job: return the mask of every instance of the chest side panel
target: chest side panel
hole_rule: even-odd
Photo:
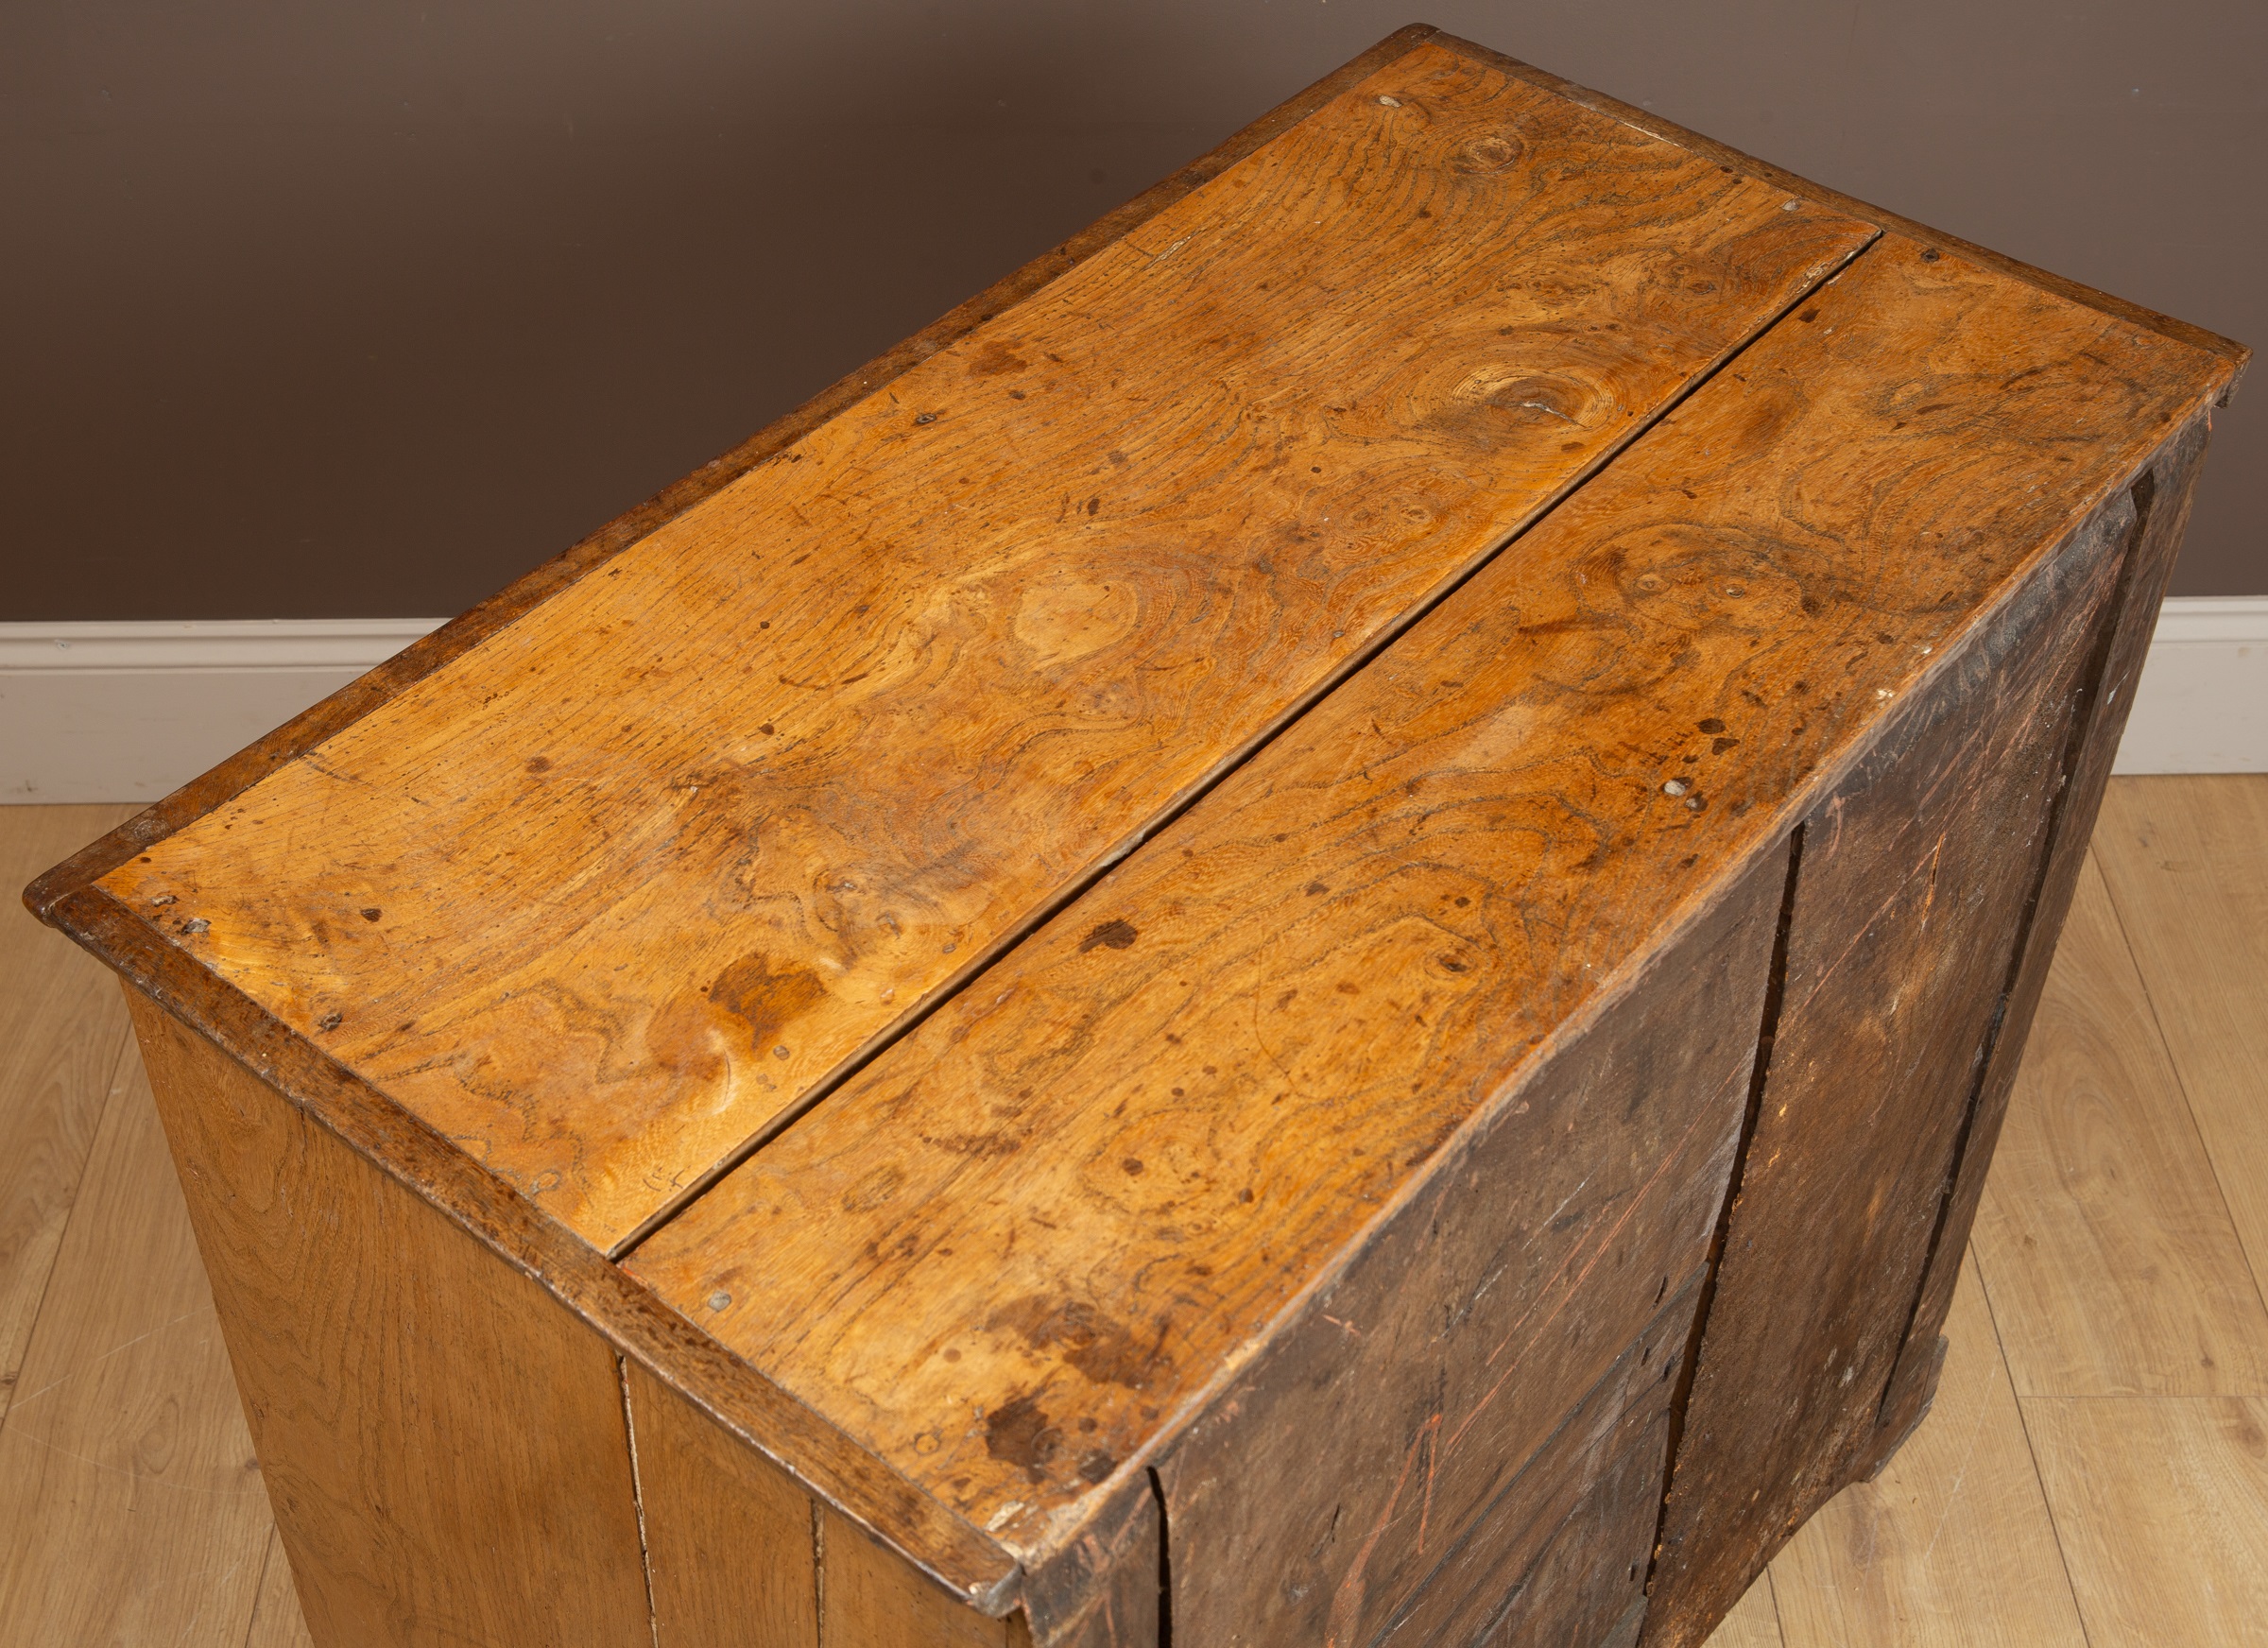
[[[1767,858],[1700,924],[1657,960],[1641,987],[1457,1145],[1420,1193],[1398,1208],[1343,1273],[1319,1289],[1160,1466],[1176,1560],[1174,1618],[1203,1640],[1246,1644],[1370,1643],[1411,1600],[1448,1548],[1467,1533],[1666,1302],[1703,1263],[1739,1136],[1785,878],[1780,861]],[[1548,1468],[1533,1474],[1501,1518],[1524,1524],[1568,1485]],[[1644,1359],[1649,1374],[1680,1355],[1688,1318],[1656,1327]]]
[[[2134,541],[2123,557],[2105,623],[2099,673],[2087,690],[2063,787],[2055,800],[2047,852],[1985,1073],[1969,1111],[1921,1295],[1883,1407],[1877,1446],[1883,1451],[1897,1446],[1933,1398],[1943,1329],[2017,1072],[2083,866],[2205,455],[2208,421],[2199,417],[2159,451],[2130,494],[2138,512]]]
[[[314,1639],[335,1643],[632,1644],[651,1641],[621,1382],[614,1349],[529,1279],[154,1003],[129,992],[140,1042],[183,1189],[270,1502]]]
[[[1574,1402],[1544,1443],[1467,1531],[1436,1543],[1440,1560],[1370,1643],[1379,1648],[1474,1642],[1580,1644],[1587,1648],[1627,1648],[1643,1612],[1647,1561],[1657,1526],[1680,1339],[1692,1318],[1700,1279],[1697,1272],[1589,1390]]]
[[[1698,1643],[1796,1525],[1873,1460],[1877,1416],[1919,1291],[1960,1135],[1994,1039],[2078,716],[2087,710],[2098,638],[2135,521],[2131,503],[2121,493],[1978,638],[1929,694],[1897,716],[1875,753],[1804,823],[1782,1000],[1757,1120],[1699,1355],[1671,1498],[1650,1639]]]
[[[1872,232],[1436,46],[1385,68],[1011,311],[930,358],[302,758],[106,878],[191,953],[602,1247],[618,1244],[936,991],[952,986],[1629,437],[1663,404],[1867,240]]]
[[[2205,393],[2187,352],[1910,243],[1881,242],[1371,663],[987,975],[658,1233],[627,1263],[662,1296],[1045,1573],[1091,1516],[1240,1376],[1394,1205],[1444,1170],[1445,1149],[1609,1003],[1840,782],[1910,695],[1927,695],[1991,611],[2014,597]]]

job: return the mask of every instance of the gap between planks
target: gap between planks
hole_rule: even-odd
[[[1664,397],[1624,435],[1547,496],[1523,522],[1418,601],[1284,709],[1276,720],[1192,785],[1187,793],[1066,882],[1058,891],[1011,927],[957,979],[951,980],[849,1056],[798,1101],[782,1109],[610,1248],[608,1258],[620,1262],[695,1204],[703,1194],[832,1095],[1069,907],[1120,863],[1168,829],[1212,791],[1265,749],[1520,541],[1545,524],[1555,512],[1817,293],[1858,264],[1882,238],[1877,227],[1844,259],[1827,267],[1777,311],[1674,394]]]

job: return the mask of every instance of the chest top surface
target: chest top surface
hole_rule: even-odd
[[[1431,45],[1342,94],[1280,137],[324,744],[109,878],[207,964],[603,1248],[613,1245],[1004,945],[1613,451],[1673,398],[1872,237],[1869,228]]]
[[[1329,82],[1299,112],[1031,288],[197,817],[110,858],[94,888],[164,947],[490,1172],[581,1252],[800,1403],[909,1493],[1017,1562],[1058,1552],[1370,1227],[1753,865],[2077,531],[2106,520],[2149,455],[2226,390],[2242,352],[1896,221],[1446,38],[1403,37]]]
[[[1201,1407],[1373,1219],[1453,1156],[1452,1142],[1486,1107],[1517,1104],[1521,1085],[1773,841],[1923,685],[1954,662],[1975,627],[2088,517],[2195,403],[2195,380],[2101,370],[2109,354],[2137,368],[2156,350],[2128,328],[1890,235],[1816,294],[1177,822],[630,1256],[631,1270],[981,1526],[1041,1550],[1081,1524],[1093,1484]],[[1565,1116],[1537,1114],[1534,1151],[1583,1148]]]

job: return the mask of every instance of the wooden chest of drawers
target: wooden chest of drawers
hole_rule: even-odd
[[[318,1644],[1057,1644],[1698,1643],[1804,1517],[1883,1460],[1929,1405],[1951,1286],[2009,1087],[2237,346],[1888,216],[1475,46],[1418,27],[1394,37],[1194,164],[41,880],[30,903],[124,973],[308,1622]]]

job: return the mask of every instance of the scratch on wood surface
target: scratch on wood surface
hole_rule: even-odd
[[[216,1488],[195,1484],[173,1482],[160,1476],[113,1465],[64,1447],[27,1431],[19,1433],[11,1429],[8,1433],[11,1439],[18,1436],[55,1454],[79,1462],[106,1473],[124,1477],[137,1483],[216,1498],[236,1498],[249,1492],[266,1493],[266,1485],[260,1481],[256,1470],[248,1469],[246,1483],[240,1486]]]
[[[193,1317],[213,1315],[212,1309],[208,1306],[182,1313],[101,1353],[37,1389],[15,1399],[9,1411],[9,1417],[21,1413],[32,1401],[88,1372],[103,1362],[159,1333]]]

